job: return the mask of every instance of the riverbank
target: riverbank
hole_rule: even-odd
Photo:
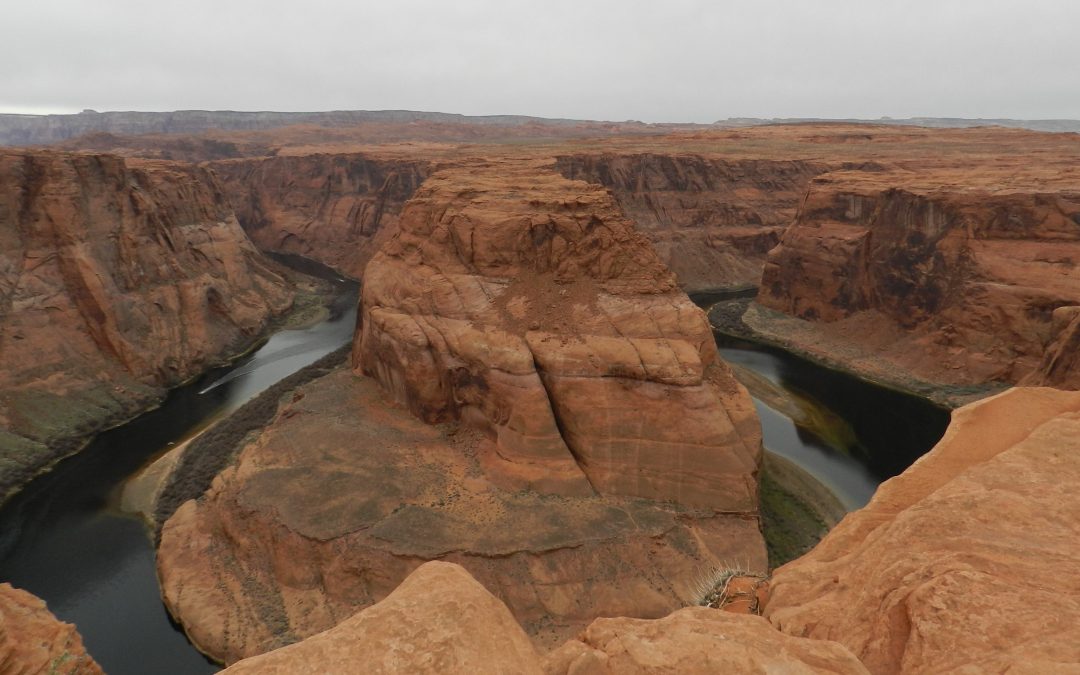
[[[787,351],[820,366],[848,374],[881,387],[922,398],[942,408],[953,409],[1000,392],[1009,387],[1002,384],[968,385],[934,382],[921,379],[882,358],[880,354],[869,351],[854,343],[824,334],[811,323],[758,305],[752,298],[743,297],[718,301],[708,309],[709,320],[715,331],[726,336],[746,340]]]
[[[256,334],[236,341],[221,354],[208,362],[203,370],[165,388],[135,381],[111,387],[103,385],[78,393],[63,405],[58,405],[50,398],[30,407],[26,412],[34,416],[36,423],[49,430],[48,438],[30,439],[0,427],[0,507],[34,479],[50,471],[61,461],[82,451],[100,434],[123,425],[160,406],[171,391],[197,380],[206,372],[232,364],[261,348],[273,334],[281,330],[314,325],[329,316],[329,307],[335,296],[334,286],[327,281],[281,264],[278,271],[294,290],[294,301],[285,312],[270,318]]]
[[[803,555],[811,549],[847,514],[847,510],[833,492],[809,473],[790,460],[766,450],[763,457],[760,487],[760,506],[763,531],[768,551],[770,571]]]

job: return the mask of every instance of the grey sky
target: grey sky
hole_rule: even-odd
[[[618,120],[709,122],[731,116],[871,117],[940,116],[1080,119],[1080,3],[1075,0],[775,0],[712,2],[693,0],[548,0],[544,2],[383,0],[375,2],[328,0],[182,0],[169,3],[127,0],[6,0],[0,21],[0,112],[74,112],[86,107],[101,110],[235,109],[240,110],[416,109],[471,114],[514,114]]]

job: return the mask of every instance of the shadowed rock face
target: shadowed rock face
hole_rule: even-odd
[[[318,261],[355,278],[360,277],[366,264],[392,231],[402,207],[430,171],[427,161],[370,158],[361,154],[315,154],[226,161],[213,164],[235,209],[239,221],[256,245],[265,250],[302,255]]]
[[[646,235],[665,264],[675,273],[682,288],[688,292],[758,284],[765,254],[779,242],[780,236],[791,220],[811,178],[832,168],[828,164],[795,160],[718,159],[685,154],[642,154],[561,155],[557,160],[557,168],[566,177],[600,184],[611,190],[625,214],[635,222],[639,231]]]
[[[167,604],[200,648],[230,663],[329,628],[388,595],[412,570],[432,558],[459,563],[505,603],[536,644],[549,648],[599,616],[660,617],[693,601],[699,579],[725,562],[762,570],[767,561],[758,525],[756,479],[761,443],[750,399],[718,357],[706,321],[602,188],[558,176],[546,162],[484,162],[437,172],[420,188],[401,216],[396,232],[365,270],[362,322],[354,342],[354,365],[370,378],[342,369],[296,390],[267,429],[248,445],[201,499],[183,504],[163,527],[157,564]]]
[[[599,493],[672,500],[691,506],[743,512],[756,511],[756,472],[760,457],[760,438],[749,397],[720,360],[706,318],[675,285],[674,278],[604,189],[557,175],[541,162],[502,162],[444,170],[430,177],[404,211],[398,229],[365,271],[362,325],[353,358],[356,369],[377,379],[390,396],[430,423],[459,419],[487,430],[494,444],[493,470],[504,473],[509,484],[567,494]]]
[[[241,231],[218,184],[207,171],[185,165],[120,159],[111,156],[12,151],[0,153],[0,397],[0,493],[23,480],[68,448],[66,441],[95,431],[112,420],[129,416],[162,394],[164,388],[182,382],[250,343],[271,317],[292,305],[292,291]]]
[[[934,449],[899,476],[883,484],[867,507],[848,516],[811,552],[775,571],[765,615],[782,631],[797,636],[836,640],[850,649],[874,673],[949,672],[1057,672],[1080,661],[1080,503],[1074,486],[1080,467],[1080,393],[1041,388],[1019,388],[956,410],[946,435]]]
[[[1063,177],[1038,178],[997,170],[984,169],[968,173],[940,170],[906,173],[835,172],[815,179],[795,221],[766,262],[758,301],[763,305],[817,323],[826,334],[847,335],[880,350],[882,354],[928,380],[956,384],[976,384],[990,381],[1048,383],[1073,389],[1080,386],[1080,371],[1067,346],[1074,338],[1073,309],[1080,304],[1080,187]]]
[[[0,672],[24,675],[48,674],[67,675],[100,675],[102,671],[95,661],[86,653],[81,638],[73,625],[61,622],[49,611],[43,601],[29,593],[13,588],[10,584],[4,583],[0,585]]]

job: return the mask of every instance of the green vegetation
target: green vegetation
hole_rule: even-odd
[[[773,569],[802,555],[814,547],[829,530],[829,526],[816,510],[793,492],[786,489],[774,476],[766,464],[762,472],[760,491],[760,502],[762,522],[769,558],[769,567]]]

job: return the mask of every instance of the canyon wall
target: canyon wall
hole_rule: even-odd
[[[73,625],[59,621],[47,608],[44,602],[30,593],[14,588],[9,584],[3,582],[0,586],[0,672],[21,675],[101,675],[102,671],[96,662],[86,652],[81,638]]]
[[[210,165],[221,179],[239,220],[250,238],[263,250],[301,255],[318,261],[354,278],[360,278],[368,261],[386,238],[385,232],[392,230],[401,209],[430,171],[426,160],[381,159],[360,154],[347,153],[281,156],[217,162]]]
[[[778,243],[782,232],[790,223],[811,178],[830,169],[828,164],[813,161],[712,158],[689,154],[656,152],[635,154],[579,154],[558,156],[557,167],[565,177],[597,183],[611,190],[624,213],[633,220],[639,230],[649,238],[660,257],[677,276],[681,287],[688,292],[758,285],[765,254]]]
[[[0,360],[4,366],[0,373],[0,495],[72,449],[78,440],[108,424],[130,416],[157,400],[165,391],[250,345],[272,317],[291,307],[292,291],[273,265],[262,257],[241,230],[218,183],[208,171],[186,165],[125,160],[113,156],[11,151],[0,153]]]
[[[1080,662],[1080,501],[1074,488],[1080,469],[1080,393],[1043,388],[1017,388],[954,411],[952,422],[941,443],[902,474],[882,484],[867,507],[848,515],[813,551],[775,571],[765,615],[782,631],[795,636],[834,640],[846,646],[874,673],[969,672],[1065,672]]]
[[[700,578],[729,560],[763,572],[767,562],[756,506],[761,437],[751,400],[719,357],[703,313],[675,285],[674,278],[602,187],[561,177],[547,161],[469,162],[433,173],[405,207],[393,234],[365,270],[361,317],[353,349],[353,370],[341,368],[282,397],[274,422],[248,443],[201,497],[185,502],[163,526],[157,564],[167,606],[200,648],[229,663],[324,631],[387,596],[416,568],[433,558],[460,564],[505,603],[538,647],[551,648],[600,616],[660,617],[693,601]]]
[[[1045,382],[1069,388],[1080,388],[1080,373],[1068,345],[1075,339],[1074,310],[1080,303],[1080,185],[1064,174],[1044,180],[997,168],[976,168],[969,171],[932,169],[915,172],[835,172],[814,179],[794,221],[765,263],[758,303],[810,322],[825,336],[849,339],[926,380],[954,384]]]

